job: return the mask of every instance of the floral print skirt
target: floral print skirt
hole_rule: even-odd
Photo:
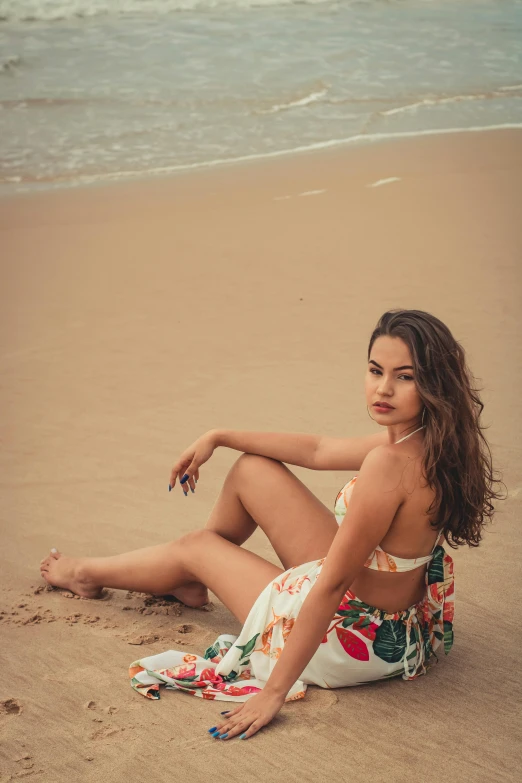
[[[321,643],[306,668],[287,694],[286,701],[304,698],[308,683],[325,688],[341,688],[399,676],[408,681],[424,674],[441,647],[447,655],[453,643],[454,585],[453,559],[438,545],[426,572],[426,593],[421,601],[405,610],[391,614],[362,602],[350,590],[344,595]],[[149,698],[158,699],[161,685],[207,699],[243,702],[264,687],[280,655],[305,599],[320,574],[325,557],[289,569],[267,585],[254,604],[238,636],[223,634],[201,656],[173,650],[134,661],[129,670],[132,688]]]

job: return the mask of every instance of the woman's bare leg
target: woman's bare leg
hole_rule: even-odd
[[[56,553],[42,561],[41,574],[50,584],[68,589],[85,597],[96,597],[103,586],[157,594],[174,593],[178,586],[196,581],[207,586],[243,624],[256,599],[265,587],[283,571],[257,555],[226,540],[218,534],[208,530],[199,530],[184,536],[177,541],[110,557],[96,558],[69,558]]]
[[[231,468],[205,527],[238,545],[243,544],[259,526],[267,536],[285,569],[326,556],[338,530],[334,514],[281,462],[254,454],[242,454]]]
[[[51,584],[67,588],[87,597],[95,597],[102,586],[117,587],[159,594],[172,593],[189,606],[201,606],[208,601],[208,588],[219,597],[221,591],[199,578],[197,566],[187,567],[180,559],[181,543],[200,534],[212,533],[228,545],[228,549],[214,547],[216,555],[235,558],[233,554],[250,536],[258,525],[266,533],[285,569],[326,555],[338,529],[334,516],[286,466],[277,461],[255,455],[243,454],[231,468],[205,528],[177,541],[113,557],[76,559],[51,556],[42,561],[42,575]],[[227,582],[231,573],[229,561],[224,560],[217,563],[222,582]],[[264,571],[268,565],[272,574],[282,571],[261,558]],[[250,557],[257,557],[250,552],[240,549]],[[225,579],[223,562],[227,562]],[[237,590],[236,578],[231,581]],[[233,608],[225,601],[228,608],[235,613]]]
[[[242,454],[231,468],[205,527],[233,543],[241,545],[249,538],[258,526],[265,532],[285,570],[296,565],[326,556],[338,529],[334,515],[319,500],[283,463],[259,455]],[[208,594],[204,584],[192,583],[173,592],[177,597],[191,605],[200,605],[208,602]]]

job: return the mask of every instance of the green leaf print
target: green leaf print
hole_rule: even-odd
[[[444,575],[443,560],[445,552],[444,548],[440,545],[436,547],[432,561],[430,563],[428,570],[428,585],[444,581]]]
[[[406,635],[405,624],[399,620],[385,620],[379,627],[376,632],[376,637],[373,643],[373,650],[376,655],[382,659],[390,663],[400,661],[404,654],[406,643]]]
[[[209,660],[217,656],[218,658],[220,650],[219,645],[216,641],[213,645],[208,648],[207,649],[204,653],[204,658]]]
[[[453,628],[453,624],[449,621],[444,621],[444,649],[446,656],[452,648],[454,639]]]
[[[357,623],[357,629],[362,628],[370,626],[372,622],[372,618],[367,616],[361,616],[358,611],[354,616],[346,616],[341,625],[346,628],[353,624]]]
[[[352,618],[355,620],[361,616],[361,612],[358,610],[349,609],[351,610],[339,610],[336,612],[336,616],[347,618]]]
[[[400,669],[386,675],[384,675],[379,679],[387,679],[399,676],[404,673],[404,669],[401,667]]]
[[[257,639],[260,634],[258,633],[248,641],[246,645],[237,645],[237,649],[242,651],[242,656],[241,654],[240,662],[245,658],[247,658],[252,652],[254,650]]]
[[[428,624],[426,622],[422,627],[422,638],[424,643],[425,649],[425,653],[428,660],[432,654],[432,649],[430,637]]]
[[[369,608],[367,604],[363,602],[353,599],[346,602],[341,603],[340,606],[346,606],[350,610],[356,610],[365,612]],[[343,614],[343,612],[348,610],[342,610],[337,614]]]

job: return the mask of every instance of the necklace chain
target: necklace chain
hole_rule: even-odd
[[[426,426],[424,425],[422,425],[422,426],[395,442],[394,441],[394,445],[395,445],[405,440],[410,437],[414,434],[418,432]]]

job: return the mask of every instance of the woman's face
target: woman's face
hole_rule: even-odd
[[[408,347],[402,339],[397,337],[381,336],[376,339],[372,347],[366,375],[365,386],[366,400],[370,414],[381,425],[403,424],[416,424],[420,418],[423,404],[417,391],[411,355]],[[377,403],[383,403],[382,408]]]

